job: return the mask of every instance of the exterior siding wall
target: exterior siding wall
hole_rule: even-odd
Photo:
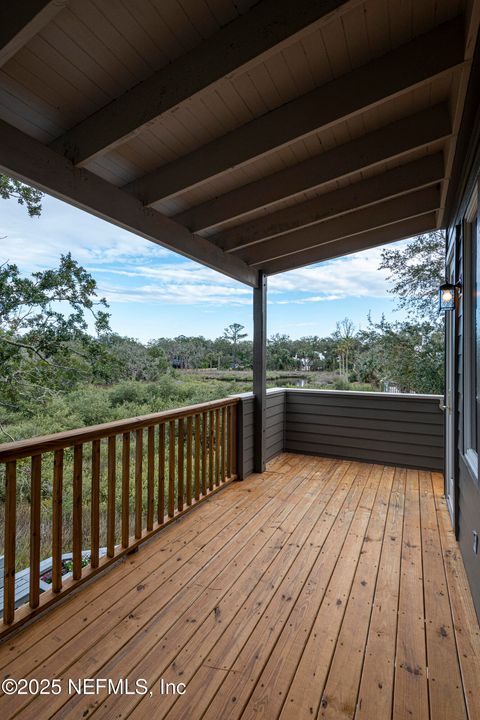
[[[469,399],[466,394],[466,361],[465,331],[472,318],[462,296],[458,305],[457,339],[457,382],[456,395],[458,403],[455,433],[456,441],[455,483],[457,500],[458,538],[477,614],[480,620],[480,553],[476,555],[473,551],[473,529],[480,533],[480,487],[479,480],[473,476],[465,459],[464,446],[465,405]],[[452,189],[446,210],[449,241],[453,243],[457,227],[461,227],[462,231],[457,254],[457,280],[463,285],[469,269],[465,254],[465,214],[476,184],[480,177],[480,43],[477,39],[464,113],[462,119],[454,166],[452,170],[450,185]]]
[[[461,452],[459,460],[459,481],[457,489],[458,495],[458,538],[477,614],[480,620],[480,555],[473,553],[472,530],[480,531],[480,492],[477,482],[472,476]]]
[[[284,450],[285,407],[285,393],[284,389],[276,390],[267,390],[266,417],[266,457],[267,461]],[[238,453],[239,477],[244,478],[253,472],[254,430],[254,409],[253,394],[249,393],[240,395],[240,402],[239,409],[240,419],[239,426],[242,430],[238,439]]]
[[[457,385],[456,389],[457,407],[456,446],[456,493],[457,535],[477,614],[480,620],[480,554],[473,553],[473,530],[480,532],[480,490],[478,478],[474,477],[465,459],[464,447],[465,405],[468,399],[465,391],[466,375],[465,371],[466,365],[465,331],[467,324],[471,323],[471,316],[461,294],[458,304],[458,313],[456,326],[457,340]],[[470,269],[466,264],[463,213],[464,207],[455,219],[455,224],[460,224],[462,228],[457,254],[457,271],[455,280],[463,281]],[[455,235],[455,225],[451,225],[449,236],[451,243]],[[463,207],[469,198],[464,198],[462,203]],[[476,170],[477,176],[479,169],[477,162]],[[471,188],[471,182],[466,185]]]
[[[432,396],[283,389],[267,391],[266,457],[267,461],[283,451],[348,458],[364,461],[442,471],[444,439],[443,413],[440,407],[442,396]],[[239,436],[239,477],[245,477],[253,471],[253,394],[240,395],[240,426],[242,430]]]
[[[324,455],[395,465],[407,466],[442,471],[444,439],[443,412],[440,408],[442,396],[426,396],[395,394],[330,391],[304,391],[288,390],[286,398],[286,451]]]

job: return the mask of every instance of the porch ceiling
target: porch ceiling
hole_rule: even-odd
[[[0,6],[0,169],[115,223],[251,285],[257,284],[258,270],[275,273],[445,226],[444,211],[479,23],[480,0],[296,0],[218,0],[214,2],[169,0],[38,0],[26,4],[7,0]]]

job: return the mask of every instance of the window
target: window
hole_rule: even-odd
[[[477,188],[474,193],[465,218],[464,233],[464,286],[463,290],[464,312],[464,348],[465,358],[464,365],[465,369],[464,386],[464,454],[473,474],[478,478],[478,453],[480,446],[480,306],[479,301],[480,287],[480,249],[478,245],[478,213]]]

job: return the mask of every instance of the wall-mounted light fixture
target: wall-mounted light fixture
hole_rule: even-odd
[[[455,309],[456,286],[453,284],[445,283],[440,286],[439,291],[439,311],[450,311]]]

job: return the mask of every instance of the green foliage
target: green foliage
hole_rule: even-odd
[[[441,320],[437,308],[437,300],[438,288],[445,278],[445,236],[443,231],[437,231],[425,235],[421,235],[412,240],[402,249],[383,249],[380,269],[387,269],[390,273],[388,278],[392,283],[389,292],[398,298],[400,308],[406,309],[418,319],[429,319],[432,324],[439,324]]]
[[[358,344],[355,327],[352,321],[345,317],[341,322],[337,322],[335,331],[333,337],[335,343],[336,351],[338,355],[339,369],[340,373],[348,380],[350,368],[350,364],[353,358],[353,354]]]
[[[427,321],[414,323],[408,321],[404,322],[390,323],[383,318],[378,324],[370,322],[368,330],[361,334],[364,350],[361,354],[357,366],[357,377],[363,381],[373,382],[383,390],[383,383],[388,381],[396,383],[402,392],[409,392],[442,394],[444,384],[444,338],[443,329]]]
[[[31,408],[35,403],[44,402],[56,392],[73,389],[80,380],[90,380],[92,367],[102,362],[104,356],[101,345],[89,333],[89,319],[98,335],[108,330],[108,317],[105,300],[97,298],[95,280],[68,254],[61,257],[58,269],[32,273],[30,278],[21,275],[16,265],[6,263],[0,267],[0,378],[1,404],[5,406]]]
[[[4,199],[16,199],[20,205],[25,205],[28,213],[30,217],[40,216],[42,208],[41,201],[43,193],[17,180],[8,177],[4,175],[0,175],[0,197]]]
[[[161,377],[169,365],[163,348],[153,343],[146,346],[134,338],[125,337],[112,333],[102,335],[99,339],[99,344],[103,351],[103,363],[95,365],[94,379],[100,383],[111,384],[124,380],[141,381],[153,381]]]
[[[294,370],[300,365],[295,353],[295,344],[287,335],[275,334],[267,341],[267,365],[268,369],[277,370]]]
[[[232,344],[233,348],[232,366],[235,368],[237,367],[237,355],[239,342],[247,337],[247,333],[243,333],[242,330],[244,330],[244,326],[238,323],[233,323],[224,330],[224,337],[228,342]]]
[[[346,391],[351,389],[351,386],[348,380],[344,377],[340,377],[334,381],[334,389],[337,390]]]

